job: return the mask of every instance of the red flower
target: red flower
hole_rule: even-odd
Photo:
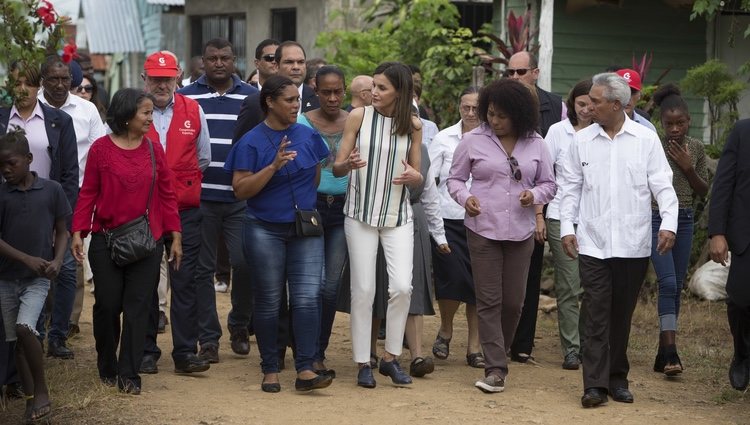
[[[46,0],[41,1],[42,5],[36,10],[37,17],[38,16],[44,25],[44,26],[49,27],[54,24],[57,20],[56,13],[53,6],[50,2]]]
[[[77,48],[76,44],[72,41],[71,41],[63,47],[62,59],[64,63],[70,63],[74,59],[78,58],[79,56],[77,53]]]

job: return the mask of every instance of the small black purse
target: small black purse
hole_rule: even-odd
[[[104,229],[104,233],[106,245],[110,250],[110,257],[114,263],[121,267],[126,266],[149,256],[156,250],[157,244],[152,234],[149,224],[148,215],[149,207],[152,196],[155,180],[156,169],[153,148],[151,141],[147,139],[151,158],[152,172],[152,179],[145,213],[141,216],[117,227],[113,229]]]

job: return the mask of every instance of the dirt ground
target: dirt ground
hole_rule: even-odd
[[[124,395],[98,383],[90,316],[94,297],[87,293],[80,334],[69,342],[76,354],[75,360],[46,360],[53,401],[53,424],[186,424],[207,425],[230,424],[455,424],[490,423],[536,424],[750,424],[750,397],[730,389],[725,375],[731,349],[723,305],[690,302],[681,319],[686,341],[683,355],[686,371],[680,379],[668,380],[650,370],[656,337],[655,312],[652,303],[639,303],[631,346],[631,388],[636,400],[634,404],[614,403],[595,409],[584,409],[579,405],[582,391],[581,371],[562,371],[556,327],[556,314],[540,314],[534,364],[511,363],[505,393],[488,395],[477,390],[472,384],[483,375],[481,370],[468,368],[464,360],[466,335],[465,320],[457,320],[450,358],[445,361],[436,360],[436,371],[407,388],[394,388],[389,379],[376,373],[377,389],[364,389],[355,385],[356,369],[350,358],[350,343],[347,314],[340,314],[337,318],[328,354],[328,367],[336,369],[338,377],[330,388],[309,393],[297,393],[293,387],[295,375],[289,368],[281,373],[282,393],[264,394],[260,389],[259,355],[253,340],[249,357],[231,353],[227,336],[222,338],[221,361],[205,373],[185,376],[173,374],[170,356],[170,333],[159,335],[159,344],[163,351],[157,375],[143,375],[143,393],[139,396]],[[17,401],[0,411],[0,424],[19,423],[22,403]],[[429,352],[439,322],[437,316],[425,319],[425,351]],[[229,294],[216,294],[220,313],[224,322],[229,306]],[[405,350],[401,363],[408,368],[409,354]],[[288,353],[286,365],[294,364]],[[696,320],[714,322],[706,325]],[[686,317],[696,317],[695,323]]]

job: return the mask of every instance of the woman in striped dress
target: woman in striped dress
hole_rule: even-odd
[[[333,171],[335,176],[350,176],[344,208],[345,220],[344,224],[350,260],[351,280],[351,327],[354,361],[359,364],[358,385],[373,389],[376,384],[370,367],[372,307],[375,294],[376,259],[379,241],[383,247],[388,269],[389,285],[385,351],[379,366],[380,373],[391,378],[395,385],[411,384],[411,379],[400,367],[397,358],[401,353],[406,321],[410,306],[414,240],[413,216],[407,187],[421,184],[423,177],[420,173],[421,145],[421,121],[411,116],[411,100],[413,96],[413,84],[409,68],[398,62],[387,62],[377,66],[373,77],[372,106],[354,109],[347,119]]]

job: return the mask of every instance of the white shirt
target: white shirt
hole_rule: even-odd
[[[431,166],[425,177],[425,185],[420,196],[420,202],[422,205],[427,219],[428,231],[438,245],[446,244],[447,242],[441,214],[440,201],[439,194],[435,182],[435,178]]]
[[[458,204],[449,194],[446,183],[450,172],[454,152],[461,140],[462,134],[462,123],[461,119],[458,123],[441,131],[436,135],[428,147],[431,164],[430,169],[433,176],[439,178],[438,189],[442,216],[444,219],[463,220],[465,216],[465,211],[464,207]],[[466,184],[468,189],[471,185],[471,178]]]
[[[567,154],[569,147],[572,142],[576,132],[568,118],[554,124],[548,129],[545,141],[551,157],[554,162],[554,168],[558,189],[554,198],[548,205],[546,213],[548,219],[560,220],[560,203],[563,192],[561,188],[562,161]]]
[[[420,118],[422,125],[422,143],[429,148],[430,145],[437,133],[439,133],[439,130],[436,124],[432,121]]]
[[[652,230],[651,196],[657,200],[662,221],[660,230],[677,231],[678,201],[672,185],[672,172],[657,134],[626,117],[620,130],[612,140],[599,124],[593,124],[576,133],[562,167],[561,237],[576,234],[581,254],[601,259],[612,258],[638,258],[649,257],[651,252]],[[574,221],[578,216],[577,234],[574,228]]]
[[[106,131],[96,106],[91,102],[77,96],[69,94],[65,102],[59,109],[71,116],[73,123],[77,141],[77,147],[79,167],[79,188],[82,183],[88,152],[91,145],[95,140],[105,135]],[[38,94],[38,99],[46,105],[52,107],[45,98],[42,89]]]

